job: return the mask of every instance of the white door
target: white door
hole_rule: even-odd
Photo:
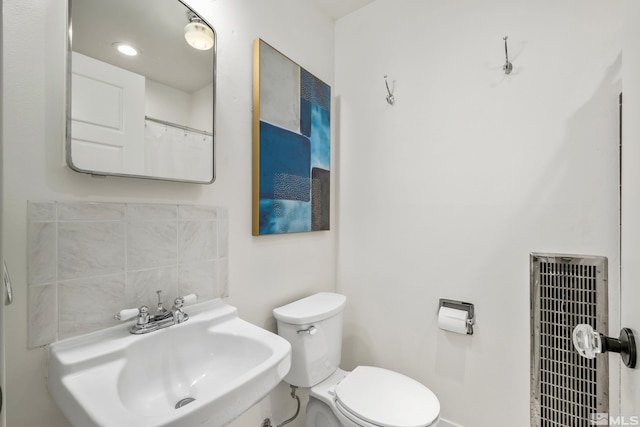
[[[6,423],[5,392],[6,388],[5,379],[5,359],[4,330],[4,309],[5,283],[1,282],[2,289],[0,300],[0,395],[0,427],[4,427]],[[3,80],[0,78],[0,260],[4,266],[2,230],[3,224],[2,220],[3,216],[3,191],[2,182],[4,181],[2,164],[3,160],[3,124],[4,118],[2,104],[1,100],[4,100],[3,91]],[[3,70],[3,48],[2,31],[0,31],[0,70]],[[0,7],[0,28],[4,27],[2,7]]]
[[[4,295],[3,301],[0,301],[0,406],[0,427],[4,427],[6,424],[5,392],[6,388],[5,375],[5,359],[4,320],[4,305],[12,303],[12,296],[10,286],[10,280],[3,260],[3,297]],[[0,188],[0,242],[2,241],[2,192]],[[0,244],[0,259],[4,260],[2,252],[2,245]],[[2,167],[0,161],[0,176],[2,176]]]
[[[140,175],[144,173],[144,143],[145,77],[78,53],[72,52],[72,72],[71,129],[72,161],[75,167],[87,171],[122,173]]]

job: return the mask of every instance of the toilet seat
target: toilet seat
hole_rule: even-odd
[[[438,418],[440,410],[440,404],[434,393],[422,384],[402,374],[382,368],[366,366],[358,366],[339,383],[335,389],[335,402],[338,409],[348,418],[361,425],[371,425],[385,427],[424,427],[432,425]]]

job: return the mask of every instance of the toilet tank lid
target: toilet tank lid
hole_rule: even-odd
[[[341,294],[326,292],[322,292],[304,298],[274,309],[273,314],[276,319],[283,322],[291,324],[306,324],[315,322],[329,318],[342,311],[347,298]]]

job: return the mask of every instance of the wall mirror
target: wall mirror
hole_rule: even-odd
[[[216,37],[212,26],[180,0],[69,0],[69,42],[67,68],[67,93],[66,162],[74,171],[96,175],[113,175],[210,184],[214,179],[214,125],[216,58]]]

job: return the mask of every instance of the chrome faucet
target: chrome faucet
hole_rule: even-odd
[[[172,309],[168,310],[163,307],[161,300],[161,291],[158,289],[158,304],[154,315],[149,315],[149,308],[144,305],[136,309],[126,309],[119,312],[114,318],[123,321],[130,320],[135,317],[136,321],[129,330],[133,334],[143,334],[159,330],[177,324],[183,323],[189,319],[188,314],[183,311],[183,307],[186,302],[193,302],[197,299],[197,295],[192,294],[176,298],[173,305]]]
[[[155,314],[154,315],[154,319],[159,319],[167,316],[168,312],[168,310],[164,308],[163,304],[161,300],[161,296],[162,290],[157,290],[156,292],[158,297],[158,301]]]

